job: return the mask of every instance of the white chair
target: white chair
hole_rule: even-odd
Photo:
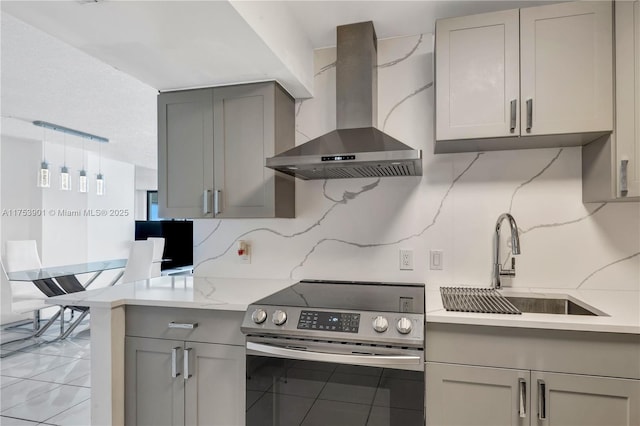
[[[161,266],[164,250],[165,242],[165,238],[159,237],[148,237],[147,240],[153,242],[154,244],[151,272],[151,278],[157,277],[161,276]]]
[[[21,281],[10,281],[11,301],[11,308],[13,312],[21,314],[32,312],[34,313],[34,330],[39,330],[40,310],[51,306],[44,303],[47,296],[32,283]],[[33,269],[40,269],[42,266],[37,250],[36,240],[15,240],[6,242],[5,266],[6,272],[14,272]],[[46,327],[50,326],[52,321],[49,322]]]
[[[47,330],[61,315],[64,308],[60,306],[56,313],[40,328],[40,310],[54,307],[45,303],[47,296],[32,283],[22,281],[18,282],[10,281],[5,273],[42,268],[35,240],[6,241],[6,262],[0,262],[1,269],[6,279],[2,279],[2,285],[7,287],[7,292],[11,298],[10,308],[12,313],[21,315],[33,312],[33,332],[25,337],[2,342],[3,345],[42,336]],[[45,285],[57,286],[52,280],[42,280]],[[17,350],[3,353],[2,357],[8,356]]]
[[[130,250],[128,259],[124,271],[113,280],[110,285],[115,285],[118,281],[123,283],[149,279],[151,276],[152,260],[153,262],[154,245],[153,241],[143,240],[133,241]]]

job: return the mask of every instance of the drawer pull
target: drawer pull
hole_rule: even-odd
[[[178,370],[178,360],[177,362],[178,354],[178,350],[182,349],[180,347],[174,347],[173,349],[172,347],[171,362],[171,376],[172,378],[176,378],[181,374]]]
[[[546,420],[546,385],[544,381],[539,379],[537,383],[538,385],[538,420]]]
[[[189,379],[192,375],[189,369],[190,363],[190,355],[191,353],[193,348],[185,348],[184,351],[184,379],[185,381]]]
[[[514,133],[517,123],[516,118],[517,120],[516,114],[517,116],[517,100],[515,99],[510,102],[510,133]]]
[[[533,100],[529,98],[526,102],[526,108],[527,112],[526,123],[527,123],[526,128],[526,132],[530,133],[532,128],[533,114]]]
[[[519,417],[522,418],[526,418],[527,414],[526,413],[526,380],[520,377],[519,382]]]
[[[629,161],[626,159],[622,159],[620,165],[620,195],[623,196],[627,196],[628,192],[628,165]]]
[[[168,328],[173,329],[190,329],[190,330],[194,329],[198,327],[198,323],[197,322],[189,323],[177,323],[172,321],[168,324]]]

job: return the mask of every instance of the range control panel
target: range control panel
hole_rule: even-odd
[[[340,332],[354,333],[358,333],[360,320],[360,313],[331,312],[302,310],[300,314],[299,320],[297,325],[297,329],[301,329],[318,330]]]

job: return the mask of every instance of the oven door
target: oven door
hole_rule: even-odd
[[[295,426],[299,425],[364,426],[371,425],[424,426],[424,356],[422,350],[366,347],[358,345],[287,340],[284,344],[281,339],[258,339],[258,341],[247,340],[246,408],[246,426]]]

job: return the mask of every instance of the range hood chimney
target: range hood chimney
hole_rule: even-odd
[[[409,176],[422,176],[422,158],[420,150],[416,150],[377,129],[377,41],[373,24],[371,21],[337,27],[336,96],[336,119],[337,129],[268,159],[265,166],[305,180],[316,179]]]

